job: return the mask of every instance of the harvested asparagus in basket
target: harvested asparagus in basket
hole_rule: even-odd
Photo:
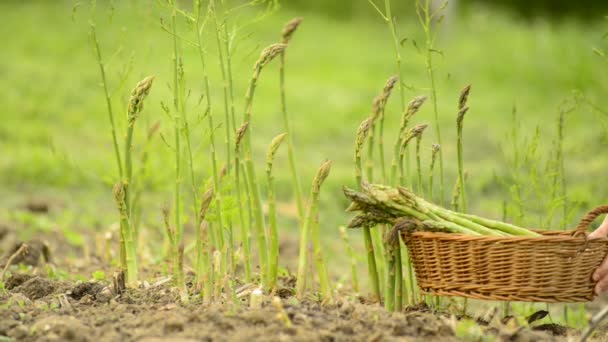
[[[497,236],[541,236],[536,232],[507,223],[452,211],[429,202],[418,196],[408,189],[401,187],[396,188],[375,184],[371,184],[363,182],[359,191],[344,187],[344,193],[352,202],[347,211],[362,212],[351,220],[348,228],[373,227],[380,223],[396,224],[405,218],[409,219],[407,225],[402,225],[404,230],[415,231],[432,231],[474,235]]]

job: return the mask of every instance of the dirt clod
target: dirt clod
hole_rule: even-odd
[[[30,299],[33,300],[39,299],[53,293],[56,284],[52,282],[47,279],[36,276],[30,279],[18,286],[13,289],[15,293],[16,292],[21,293]]]
[[[106,286],[96,293],[95,298],[98,302],[106,303],[110,301],[113,297],[114,295],[110,287]]]
[[[32,327],[32,334],[41,341],[66,341],[83,342],[90,341],[90,328],[84,325],[81,321],[74,317],[70,316],[50,316],[42,319],[35,323]]]
[[[80,283],[66,293],[72,298],[79,300],[86,295],[90,295],[92,298],[96,298],[97,293],[101,291],[104,287],[104,285],[100,283],[92,282],[88,282],[84,283]]]
[[[27,202],[23,205],[23,208],[30,212],[38,214],[45,214],[49,212],[50,207],[49,203],[43,200],[34,199]]]
[[[555,341],[554,337],[544,332],[531,330],[527,329],[520,329],[515,333],[509,336],[503,336],[503,340],[507,341],[528,342]]]
[[[47,262],[50,261],[50,252],[48,247],[44,242],[34,239],[24,242],[14,242],[0,258],[0,266],[4,267],[10,260],[12,265],[22,264],[26,265],[35,266],[39,264],[41,257]],[[24,243],[27,247],[24,252],[17,254]]]
[[[14,273],[13,275],[6,280],[5,285],[6,289],[11,290],[14,288],[19,286],[32,278],[33,278],[33,276],[26,274],[18,273]]]
[[[294,295],[294,293],[293,289],[289,288],[280,288],[276,291],[276,295],[283,299],[288,298]]]
[[[567,336],[569,330],[568,328],[558,324],[552,323],[546,323],[548,324],[544,324],[533,327],[532,329],[538,331],[545,331],[550,333],[555,336]]]
[[[184,330],[184,323],[181,319],[177,318],[173,318],[169,320],[164,324],[164,329],[163,329],[165,334],[172,334],[178,332],[180,332]]]
[[[0,241],[1,241],[9,234],[9,230],[10,230],[8,226],[3,224],[0,224]]]
[[[22,313],[27,312],[30,307],[31,307],[33,303],[29,298],[24,295],[20,293],[12,293],[8,299],[6,304],[8,309],[15,313]]]

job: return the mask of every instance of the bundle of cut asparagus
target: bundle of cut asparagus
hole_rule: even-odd
[[[344,193],[352,202],[347,211],[362,212],[351,220],[349,228],[373,227],[379,224],[397,224],[405,218],[409,224],[402,224],[402,229],[413,231],[433,231],[475,235],[498,236],[541,236],[537,233],[511,224],[462,213],[451,211],[431,203],[416,195],[408,189],[401,187],[396,188],[375,184],[371,184],[363,182],[359,191],[344,187]]]

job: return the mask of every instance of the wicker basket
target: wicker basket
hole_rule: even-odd
[[[414,268],[418,285],[422,292],[442,296],[457,296],[490,300],[539,302],[585,302],[593,299],[595,282],[590,278],[594,271],[601,263],[608,253],[608,239],[604,238],[588,240],[586,232],[591,222],[600,215],[608,212],[608,205],[597,208],[586,215],[575,230],[567,231],[539,231],[543,237],[495,237],[426,232],[402,233],[402,238],[406,245]]]

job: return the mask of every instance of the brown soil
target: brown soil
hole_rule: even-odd
[[[390,341],[397,340],[420,341],[456,341],[455,330],[457,322],[455,318],[433,313],[424,307],[411,308],[405,313],[389,313],[377,305],[361,304],[361,299],[346,297],[329,306],[310,300],[299,303],[292,296],[283,300],[283,306],[291,322],[291,326],[277,317],[278,311],[268,300],[261,309],[248,309],[246,301],[238,305],[216,305],[204,306],[197,300],[187,304],[180,304],[178,294],[169,282],[149,285],[145,288],[129,289],[120,296],[114,296],[108,284],[99,282],[72,283],[16,273],[6,281],[7,291],[0,295],[0,335],[21,341],[201,341],[248,341],[278,340],[311,341]],[[551,341],[563,339],[565,332],[556,327],[538,327],[534,330],[523,328],[513,329],[489,324],[481,329],[503,341]]]
[[[0,311],[0,334],[19,340],[43,340],[96,341],[139,340],[150,341],[171,339],[176,341],[199,340],[323,340],[329,341],[340,340],[394,340],[409,336],[415,338],[440,338],[444,340],[454,340],[452,327],[430,313],[411,312],[406,314],[389,314],[379,307],[357,303],[353,300],[344,300],[337,304],[324,306],[313,302],[298,304],[292,299],[284,300],[284,308],[292,323],[291,327],[277,318],[277,309],[268,304],[257,310],[248,310],[244,302],[239,308],[232,305],[212,305],[206,307],[196,302],[185,305],[178,304],[178,294],[168,286],[159,286],[146,289],[131,289],[117,297],[110,296],[104,283],[83,283],[73,286],[63,282],[56,282],[36,276],[14,275],[6,283],[9,291],[1,297],[2,307]]]
[[[75,275],[90,275],[93,271],[102,270],[110,276],[113,271],[99,253],[89,253],[67,243],[60,232],[45,232],[27,241],[20,241],[16,233],[21,227],[10,224],[0,226],[0,265],[4,264],[23,242],[29,245],[29,254],[13,261],[26,270],[20,273],[17,266],[10,267],[12,272],[4,283],[6,290],[0,290],[0,341],[255,341],[437,341],[457,341],[459,319],[452,316],[434,313],[425,306],[410,307],[403,313],[388,313],[378,305],[345,293],[334,303],[325,305],[311,297],[301,303],[292,297],[293,279],[283,279],[283,287],[278,292],[291,325],[277,317],[278,311],[268,297],[261,309],[249,309],[246,296],[240,304],[204,305],[197,298],[186,304],[181,304],[177,292],[165,278],[152,279],[160,275],[153,270],[142,270],[143,277],[150,280],[138,288],[128,289],[120,295],[115,295],[109,282],[80,282],[73,280]],[[500,323],[499,319],[477,319],[483,336],[492,336],[498,341],[549,341],[564,340],[576,333],[559,326],[539,325],[532,329]],[[73,275],[63,280],[46,278],[49,267]],[[85,255],[79,260],[69,259],[69,255]],[[44,214],[39,205],[29,210]]]

